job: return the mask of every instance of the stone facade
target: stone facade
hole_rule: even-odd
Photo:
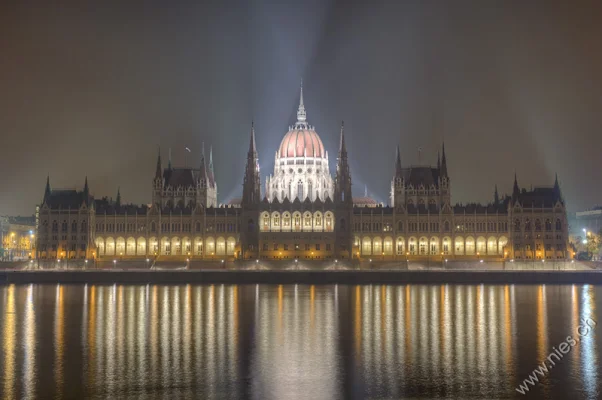
[[[159,154],[152,189],[151,203],[147,205],[122,204],[119,192],[116,200],[94,199],[90,194],[86,178],[83,190],[52,190],[48,181],[39,213],[37,256],[42,259],[59,259],[68,258],[173,260],[194,259],[220,260],[251,259],[362,259],[387,260],[428,259],[443,261],[447,259],[492,259],[547,260],[568,258],[568,227],[565,206],[557,179],[552,188],[519,189],[516,176],[512,195],[499,197],[496,189],[493,201],[487,204],[451,204],[451,181],[448,173],[445,146],[436,166],[403,166],[397,149],[389,206],[381,206],[368,197],[352,198],[352,185],[343,125],[341,131],[334,178],[330,176],[327,152],[315,130],[307,123],[302,94],[296,123],[290,128],[276,153],[274,173],[268,177],[263,196],[254,126],[251,130],[241,201],[219,206],[211,152],[208,167],[203,153],[199,168],[175,168],[170,161],[164,169]]]

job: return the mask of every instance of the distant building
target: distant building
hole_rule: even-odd
[[[160,257],[166,259],[294,259],[374,258],[380,260],[433,259],[561,259],[572,256],[567,250],[568,226],[565,205],[557,179],[553,186],[528,191],[519,187],[515,176],[512,195],[500,197],[496,188],[493,201],[487,204],[451,204],[452,181],[448,173],[445,146],[435,166],[403,166],[397,149],[389,205],[385,207],[366,195],[352,198],[352,184],[344,133],[342,125],[334,175],[330,174],[328,153],[314,127],[308,124],[301,88],[297,120],[288,130],[275,153],[274,171],[266,180],[262,196],[258,152],[252,125],[241,198],[232,200],[226,205],[219,205],[211,151],[208,166],[203,152],[198,168],[173,167],[170,156],[167,168],[163,168],[160,153],[152,183],[151,204],[142,206],[122,204],[119,193],[116,200],[94,199],[90,194],[86,180],[83,190],[51,190],[49,180],[39,212],[38,250],[40,258],[99,258],[103,259]]]
[[[35,216],[28,217],[16,216],[17,217],[5,216],[0,216],[0,259],[6,261],[23,260],[35,257]]]
[[[571,214],[570,219],[570,231],[571,235],[579,236],[583,236],[583,231],[584,229],[589,232],[599,233],[602,229],[602,207],[595,207],[590,210],[583,211],[579,211]]]

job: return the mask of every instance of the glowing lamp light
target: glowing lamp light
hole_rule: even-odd
[[[113,260],[113,263],[116,264],[117,260]]]
[[[335,263],[338,263],[338,261],[339,260],[335,259]]]
[[[484,261],[485,260],[480,260],[480,263],[483,263]]]
[[[224,260],[222,258],[221,263],[224,263]]]
[[[369,262],[372,262],[372,259],[369,259]]]
[[[150,261],[147,257],[146,262],[148,263]]]
[[[257,259],[256,262],[257,263],[260,261]]]

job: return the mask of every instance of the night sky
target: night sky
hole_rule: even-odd
[[[363,194],[364,184],[378,201],[387,201],[397,143],[404,164],[418,164],[418,147],[422,147],[422,162],[435,164],[440,143],[445,140],[453,202],[491,202],[496,182],[501,193],[510,193],[515,170],[521,187],[552,185],[556,171],[570,211],[602,204],[602,157],[602,1],[368,1],[274,1],[223,1],[192,6],[193,2],[141,2],[83,1],[40,2],[36,5],[0,4],[0,168],[2,172],[0,214],[31,215],[42,198],[47,173],[54,188],[82,188],[87,174],[93,195],[115,197],[119,185],[124,202],[149,203],[158,147],[165,162],[171,146],[174,165],[184,165],[185,146],[191,148],[187,163],[198,167],[201,144],[212,145],[220,203],[240,195],[251,123],[254,119],[263,181],[273,169],[274,155],[286,130],[295,120],[301,78],[309,123],[315,126],[330,156],[330,170],[334,174],[340,123],[344,120],[355,195]]]

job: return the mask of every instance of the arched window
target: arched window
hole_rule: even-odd
[[[196,222],[196,232],[200,232],[201,230],[201,224],[200,222]]]
[[[81,230],[82,232],[86,232],[87,230],[87,224],[86,220],[83,220],[81,226]]]
[[[249,219],[248,222],[248,232],[254,232],[255,228],[254,224],[254,220],[253,219]]]
[[[529,219],[527,218],[525,222],[525,231],[530,231],[531,229],[531,223]]]
[[[77,232],[77,221],[73,220],[75,221],[72,221],[71,231],[73,232]]]
[[[66,220],[65,219],[62,223],[62,232],[67,232],[68,228],[68,225]]]
[[[303,185],[301,181],[299,181],[298,184],[298,196],[299,200],[303,201],[304,200],[303,193]]]
[[[516,232],[520,232],[521,228],[521,224],[520,219],[516,218],[514,224],[514,231]]]
[[[156,225],[154,221],[152,222],[151,223],[151,232],[156,232]]]
[[[445,232],[449,232],[450,230],[450,225],[449,221],[445,221],[444,224],[444,230]]]
[[[310,180],[308,183],[308,196],[309,194],[310,198],[313,192],[312,182]],[[312,198],[309,199],[313,201],[315,199],[310,199]]]
[[[401,232],[402,230],[403,232],[403,221],[398,221],[398,225],[397,230]]]
[[[550,218],[546,219],[545,224],[545,229],[548,233],[549,232],[552,230],[552,224],[550,219],[548,219]]]
[[[562,230],[562,223],[560,219],[557,219],[556,222],[556,230]]]
[[[55,219],[52,223],[52,232],[57,232],[58,230],[58,224],[56,220]]]
[[[541,231],[542,227],[541,225],[541,221],[540,219],[536,219],[535,222],[535,231]]]

